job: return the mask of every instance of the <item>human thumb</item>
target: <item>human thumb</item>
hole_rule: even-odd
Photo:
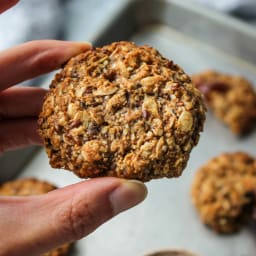
[[[20,255],[38,255],[57,247],[65,243],[74,241],[80,239],[93,231],[99,226],[109,219],[121,212],[136,205],[146,197],[147,190],[143,183],[136,181],[131,181],[114,178],[97,178],[82,182],[56,190],[44,195],[26,197],[6,197],[0,198],[1,212],[0,224],[2,232],[0,250],[3,255],[13,256]]]

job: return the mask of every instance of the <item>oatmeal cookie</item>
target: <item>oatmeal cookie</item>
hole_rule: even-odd
[[[0,184],[0,196],[23,196],[38,195],[50,192],[56,188],[55,186],[47,182],[43,181],[33,178],[25,178],[27,179],[23,179],[12,181],[7,182]],[[65,244],[41,256],[67,256],[71,248],[71,244]]]
[[[45,253],[41,256],[65,256],[69,255],[70,250],[71,252],[71,246],[73,245],[69,244],[65,244],[47,253]]]
[[[189,76],[178,66],[165,58],[156,50],[148,46],[139,46],[129,42],[119,42],[99,48],[95,48],[72,58],[56,76],[51,85],[50,90],[44,101],[43,108],[39,118],[39,132],[44,141],[52,168],[63,168],[72,171],[82,178],[104,176],[113,176],[140,180],[145,181],[155,178],[180,176],[188,161],[190,151],[198,142],[199,134],[202,130],[205,117],[205,108],[201,94],[192,84]]]
[[[256,205],[256,159],[246,153],[240,152],[233,153],[224,153],[214,158],[199,169],[194,178],[192,189],[192,199],[194,204],[199,212],[202,221],[214,230],[220,233],[231,233],[237,231],[252,218],[253,212]]]
[[[217,72],[212,70],[209,70],[193,76],[192,79],[194,83],[201,92],[205,95],[205,99],[208,106],[213,112],[215,116],[227,125],[235,135],[243,135],[255,128],[256,120],[256,93],[251,83],[242,77],[238,76],[223,74]]]
[[[162,251],[158,251],[151,253],[144,255],[146,256],[198,256],[194,254],[187,251],[179,250],[160,250]]]

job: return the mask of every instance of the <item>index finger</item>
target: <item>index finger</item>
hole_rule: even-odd
[[[67,61],[72,57],[78,54],[91,48],[91,45],[88,43],[72,42],[52,40],[41,40],[39,41],[32,41],[4,51],[0,53],[0,91],[6,89],[6,88],[21,82],[52,71],[61,67],[61,65]]]
[[[18,0],[5,0],[3,1],[4,0],[0,1],[0,13],[1,13],[8,9],[20,1]]]

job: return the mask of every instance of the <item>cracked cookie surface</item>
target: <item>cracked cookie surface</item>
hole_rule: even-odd
[[[0,184],[0,196],[27,196],[45,194],[57,188],[53,185],[47,182],[43,181],[33,178],[23,178],[25,179],[21,179],[7,182],[3,183]],[[71,248],[71,244],[65,244],[49,252],[43,254],[40,256],[64,256],[69,255],[69,252]]]
[[[243,135],[251,131],[256,125],[256,94],[255,90],[250,82],[244,78],[239,76],[224,74],[211,70],[194,75],[192,79],[197,88],[201,90],[205,97],[206,102],[208,106],[213,112],[216,117],[228,126],[233,133],[237,135]]]
[[[201,94],[192,84],[189,76],[178,66],[165,58],[156,50],[148,46],[139,46],[129,42],[118,42],[99,48],[95,48],[79,55],[70,60],[52,82],[49,93],[45,99],[39,121],[39,132],[43,138],[50,161],[51,166],[55,168],[63,168],[72,171],[81,177],[113,176],[140,180],[145,181],[155,178],[180,176],[188,161],[190,151],[198,142],[205,118],[205,108]]]
[[[256,159],[244,152],[237,152],[233,153],[224,153],[212,159],[198,170],[194,178],[191,191],[193,202],[197,209],[203,223],[204,223],[217,232],[222,233],[232,233],[237,231],[248,221],[252,218],[253,212],[256,205]]]

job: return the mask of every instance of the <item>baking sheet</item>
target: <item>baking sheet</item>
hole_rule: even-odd
[[[208,113],[204,132],[203,132],[198,146],[193,150],[187,167],[181,177],[177,179],[165,179],[150,181],[147,185],[149,192],[148,198],[140,205],[120,215],[104,225],[88,237],[78,242],[73,256],[93,256],[97,255],[112,256],[118,255],[127,256],[142,255],[151,250],[166,248],[184,248],[204,256],[251,256],[256,254],[256,229],[252,226],[245,228],[238,234],[223,236],[217,235],[202,225],[194,208],[191,203],[190,196],[191,181],[196,170],[211,158],[221,153],[242,150],[256,156],[256,131],[249,136],[241,139],[234,137],[228,129]],[[189,74],[211,68],[224,72],[243,75],[252,81],[256,81],[256,53],[252,46],[256,47],[256,32],[247,26],[221,15],[198,8],[186,2],[153,0],[155,1],[136,1],[131,5],[127,5],[114,20],[116,21],[101,35],[96,35],[94,41],[98,44],[104,44],[110,41],[125,39],[134,41],[139,44],[148,44],[154,46],[165,56],[173,60],[182,67]],[[35,169],[41,168],[37,174],[39,178],[47,179],[61,186],[80,180],[71,173],[63,171],[54,171],[49,167],[47,158],[44,152],[40,151],[36,157],[27,165],[21,176],[35,176]],[[220,40],[223,44],[218,41],[218,31],[222,31],[226,36]]]

